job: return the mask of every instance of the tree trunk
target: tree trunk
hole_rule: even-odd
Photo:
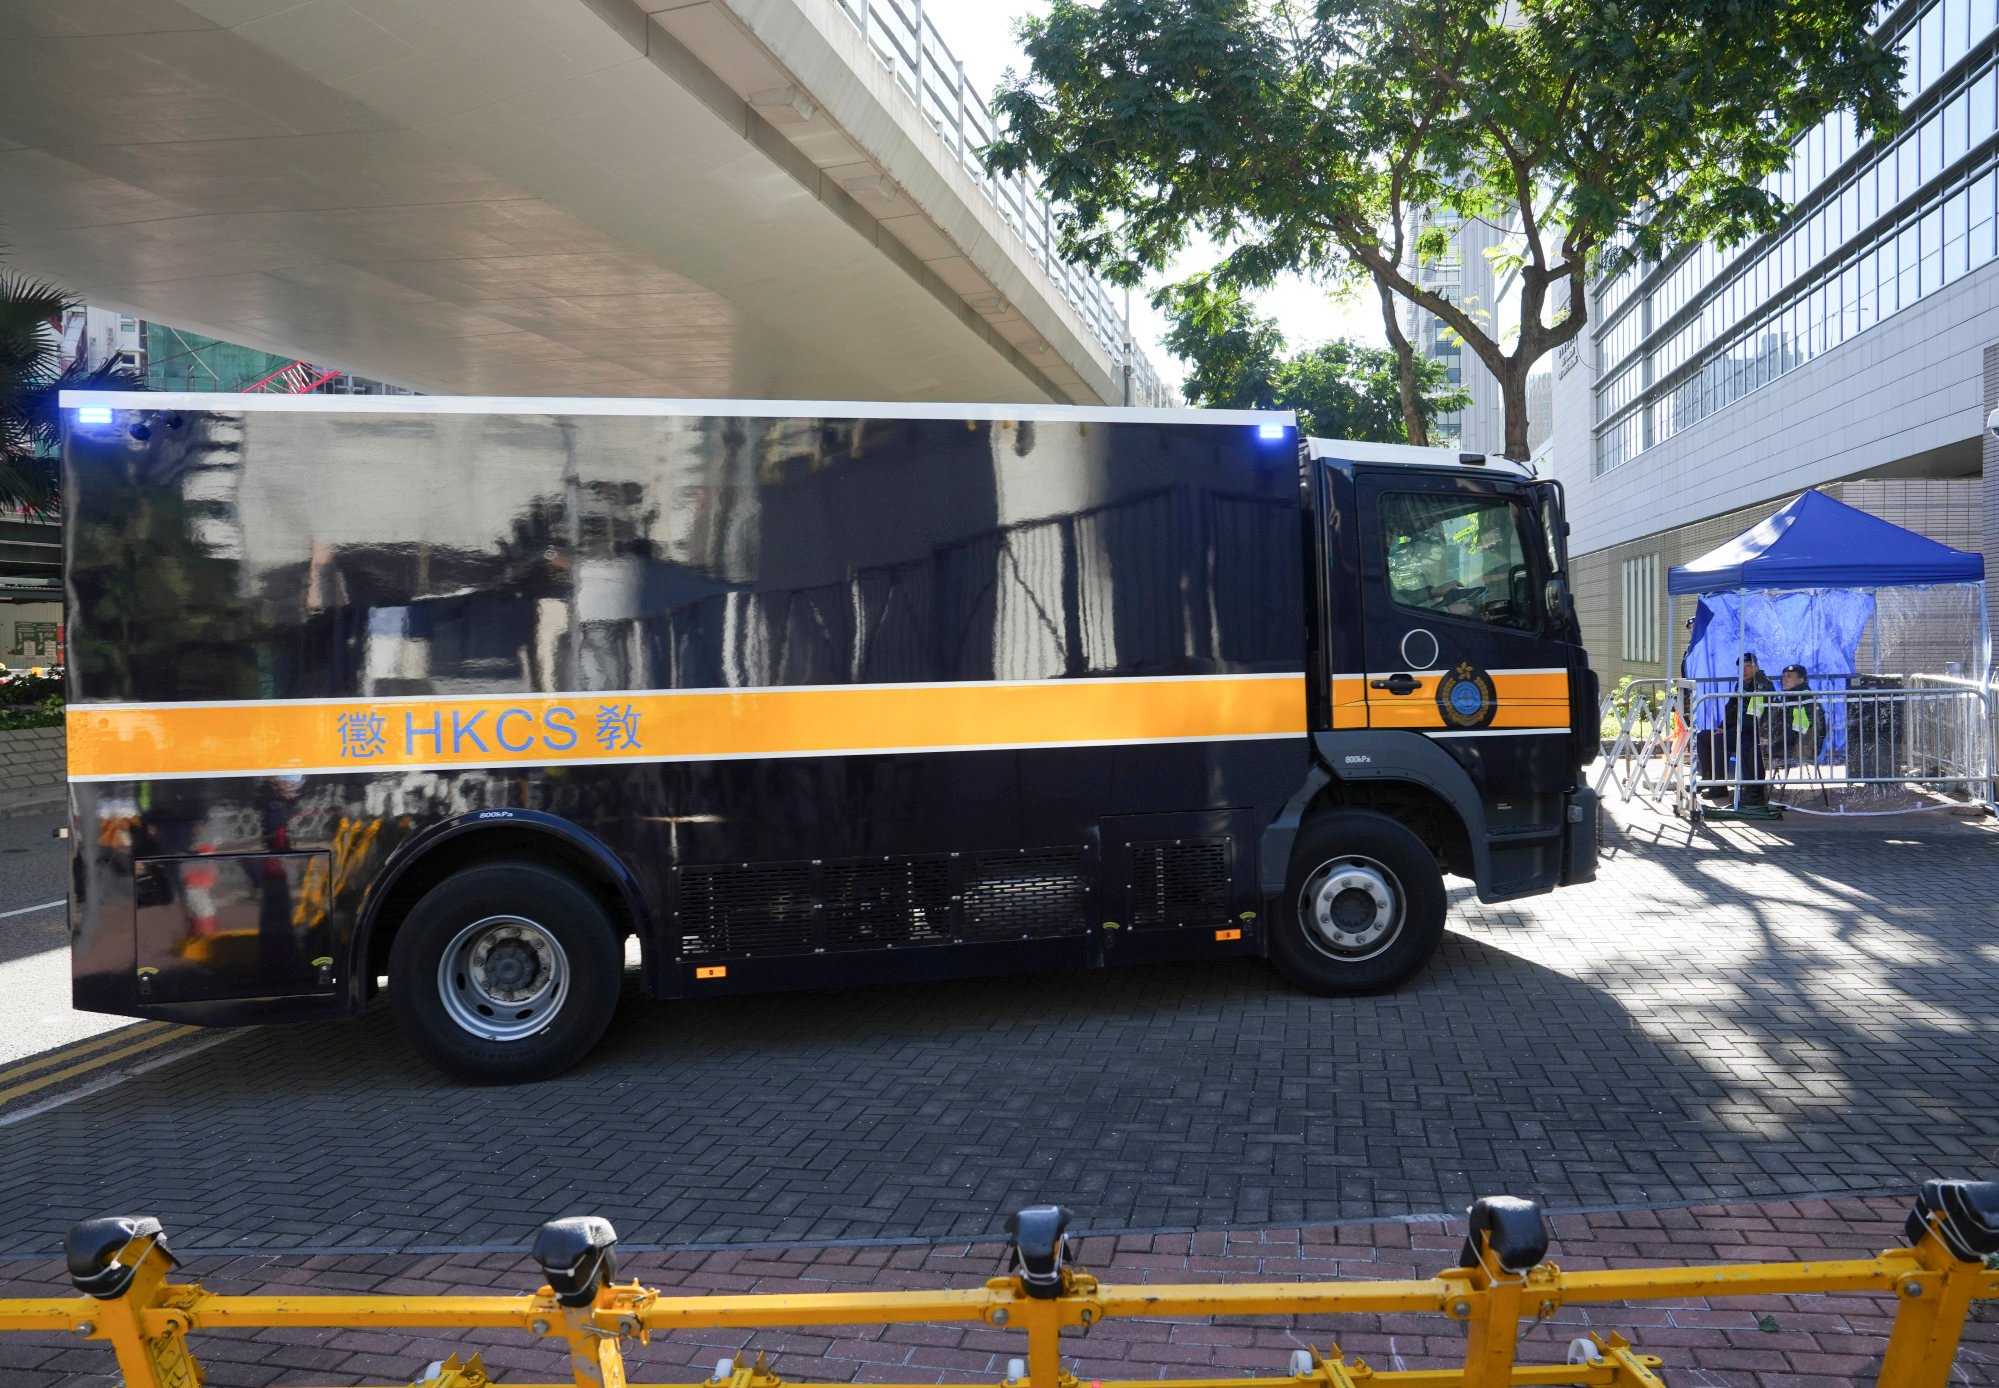
[[[1427,425],[1416,382],[1414,349],[1401,327],[1396,309],[1396,294],[1392,287],[1377,275],[1374,282],[1381,304],[1386,334],[1397,361],[1399,392],[1408,442],[1414,445],[1428,446]]]
[[[1497,377],[1501,390],[1504,413],[1505,448],[1504,457],[1523,462],[1530,460],[1529,423],[1526,386],[1529,364],[1517,354],[1507,362],[1507,371]]]

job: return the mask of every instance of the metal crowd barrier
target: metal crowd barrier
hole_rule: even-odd
[[[1979,801],[1990,801],[1990,711],[1985,693],[1976,686],[1856,687],[1841,690],[1755,691],[1732,689],[1699,693],[1693,700],[1689,720],[1695,741],[1686,788],[1694,795],[1721,790],[1741,804],[1746,790],[1762,792],[1780,784],[1792,791],[1865,786],[1914,786],[1957,791]],[[1830,729],[1843,726],[1844,751],[1835,751]],[[1708,766],[1701,765],[1703,738],[1710,750]],[[1809,724],[1805,731],[1793,726],[1794,715]]]
[[[79,1297],[0,1300],[0,1332],[65,1332],[111,1347],[127,1388],[197,1388],[203,1377],[188,1339],[191,1333],[231,1328],[449,1328],[517,1331],[564,1346],[574,1388],[627,1388],[625,1351],[675,1330],[915,1323],[974,1323],[1023,1334],[1026,1354],[1010,1362],[1003,1388],[1080,1388],[1061,1363],[1062,1336],[1114,1319],[1431,1312],[1465,1327],[1464,1361],[1455,1369],[1382,1371],[1330,1347],[1291,1353],[1289,1381],[1314,1388],[1467,1388],[1569,1384],[1661,1388],[1660,1362],[1616,1334],[1575,1339],[1561,1364],[1518,1363],[1523,1332],[1567,1306],[1638,1300],[1872,1292],[1895,1297],[1896,1310],[1878,1381],[1882,1388],[1944,1388],[1973,1300],[1999,1297],[1999,1183],[1931,1182],[1924,1185],[1905,1226],[1910,1245],[1863,1259],[1570,1272],[1545,1259],[1550,1237],[1538,1204],[1503,1196],[1475,1203],[1460,1263],[1424,1280],[1112,1286],[1069,1262],[1067,1209],[1032,1207],[1008,1219],[1014,1270],[979,1287],[940,1291],[673,1296],[617,1279],[616,1234],[601,1217],[569,1218],[543,1225],[531,1248],[547,1284],[522,1296],[218,1295],[168,1277],[177,1263],[155,1218],[109,1217],[79,1223],[66,1240],[67,1267]],[[478,1355],[454,1356],[421,1372],[418,1388],[484,1388],[493,1381]],[[734,1355],[717,1363],[708,1388],[776,1388],[781,1382],[760,1353],[752,1362]],[[1170,1380],[1166,1388],[1271,1388],[1267,1378]]]
[[[1954,691],[1977,696],[1985,705],[1983,724],[1970,720],[1949,720],[1925,740],[1933,754],[1935,766],[1965,777],[1968,783],[1982,788],[1967,794],[1967,798],[1995,805],[1995,754],[1999,754],[1999,703],[1992,685],[1955,676],[1915,674],[1909,677],[1910,688]]]
[[[1616,718],[1618,732],[1604,752],[1596,789],[1601,796],[1614,787],[1625,804],[1642,792],[1655,804],[1673,790],[1685,760],[1685,739],[1673,716],[1676,705],[1684,707],[1697,692],[1694,681],[1683,679],[1644,679],[1628,681],[1604,700],[1599,722]]]

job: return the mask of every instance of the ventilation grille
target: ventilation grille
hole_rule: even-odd
[[[684,954],[728,957],[809,952],[813,947],[817,915],[810,863],[691,868],[682,873],[679,911]]]
[[[1168,929],[1217,925],[1228,921],[1231,892],[1228,840],[1224,839],[1183,839],[1130,844],[1132,879],[1129,888],[1133,929]]]
[[[824,934],[823,949],[861,949],[894,945],[946,943],[952,938],[948,861],[943,859],[893,858],[885,861],[828,866],[825,870]]]
[[[1042,849],[972,857],[967,869],[963,894],[963,935],[969,939],[990,940],[1023,937],[1052,937],[1082,932],[1086,928],[1084,860],[1082,849]]]
[[[903,856],[824,863],[737,864],[680,868],[676,912],[683,957],[691,959],[790,955],[945,944],[955,941],[1058,937],[1086,931],[1085,851],[1080,847],[968,855]]]

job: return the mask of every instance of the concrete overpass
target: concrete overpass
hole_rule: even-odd
[[[916,0],[0,0],[0,240],[13,267],[52,278],[100,305],[431,392],[1123,402],[1127,392],[1121,314],[1103,288],[1048,253],[1048,213],[1025,186],[986,180],[975,163],[990,120]],[[1155,387],[1141,358],[1129,398],[1144,404]]]

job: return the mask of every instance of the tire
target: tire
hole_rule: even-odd
[[[488,865],[461,870],[431,889],[412,908],[391,944],[388,991],[398,1026],[416,1049],[441,1070],[474,1083],[504,1084],[546,1079],[568,1069],[592,1049],[609,1025],[622,985],[623,951],[619,932],[592,891],[560,871],[532,865]]]
[[[1444,932],[1446,897],[1441,871],[1428,846],[1406,825],[1375,812],[1342,810],[1325,813],[1306,822],[1294,843],[1285,895],[1272,915],[1269,955],[1280,972],[1302,990],[1321,995],[1354,995],[1392,990],[1420,971],[1437,950]]]

